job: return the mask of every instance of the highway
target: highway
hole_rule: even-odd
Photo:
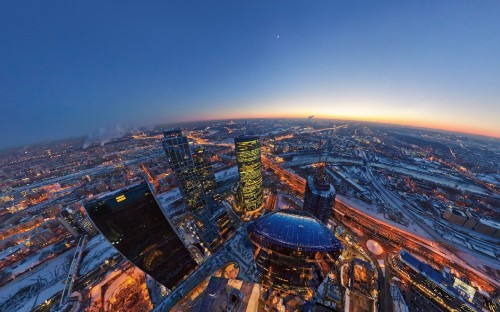
[[[374,237],[383,239],[402,248],[417,252],[423,257],[434,261],[441,265],[448,266],[457,269],[470,280],[475,282],[487,291],[493,291],[496,287],[500,287],[499,282],[467,265],[463,260],[459,259],[434,241],[429,240],[383,222],[360,211],[355,208],[336,200],[335,210],[337,219],[347,218],[353,220],[365,231],[371,231]]]
[[[448,266],[454,268],[458,268],[461,274],[466,276],[470,280],[475,282],[485,290],[490,291],[500,287],[500,282],[470,266],[464,261],[445,248],[440,244],[436,242],[406,231],[398,227],[393,226],[371,216],[347,204],[342,202],[337,197],[335,208],[336,210],[364,220],[363,228],[370,224],[378,227],[378,232],[383,229],[389,237],[399,237],[400,246],[405,246],[405,248],[412,247],[417,250],[425,257],[431,259],[438,259],[438,264]],[[279,165],[262,154],[262,163],[273,169],[292,189],[300,194],[304,194],[306,180],[284,169]],[[400,244],[404,242],[407,244]]]

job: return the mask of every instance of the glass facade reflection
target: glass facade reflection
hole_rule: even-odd
[[[193,159],[191,153],[189,145],[188,138],[184,135],[180,129],[173,129],[169,130],[165,130],[164,133],[163,146],[172,168],[176,174],[180,186],[180,190],[186,202],[187,207],[190,211],[195,212],[202,209],[207,203],[202,181],[199,175]]]
[[[262,173],[261,153],[260,148],[260,142],[257,136],[244,135],[234,139],[235,143],[235,150],[237,159],[240,178],[240,184],[237,196],[238,205],[245,211],[253,211],[261,208],[263,204]]]
[[[312,213],[313,215],[324,223],[327,223],[330,218],[331,218],[335,201],[336,192],[332,184],[327,180],[323,178],[315,176],[308,176],[307,178],[306,187],[304,195],[304,203],[303,207],[305,211]]]
[[[85,203],[85,208],[90,218],[99,230],[121,254],[164,286],[168,288],[173,288],[196,268],[196,263],[190,253],[181,240],[162,212],[147,183],[143,183],[131,186]]]
[[[201,180],[203,189],[204,189],[206,195],[212,194],[216,188],[216,180],[213,171],[209,156],[206,150],[202,147],[196,147],[193,151],[192,158],[193,156],[193,161],[198,172],[199,179]]]
[[[336,262],[343,248],[331,230],[311,215],[305,212],[288,210],[277,212],[271,212],[259,218],[249,228],[249,237],[255,251],[254,255],[256,263],[262,277],[262,284],[267,286],[285,290],[304,291],[310,288],[316,288],[329,272],[336,267]]]

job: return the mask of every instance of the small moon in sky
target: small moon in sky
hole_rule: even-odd
[[[277,35],[276,38],[279,39],[280,37],[280,35]]]

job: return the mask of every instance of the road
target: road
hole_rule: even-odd
[[[442,266],[446,266],[457,269],[462,275],[475,282],[487,291],[494,291],[495,288],[500,287],[500,282],[478,271],[474,268],[469,266],[463,260],[459,259],[435,242],[406,231],[383,222],[360,211],[355,208],[336,200],[335,210],[337,219],[347,218],[356,222],[359,227],[372,232],[373,237],[381,239],[387,242],[412,251],[416,252],[425,258],[433,261]]]

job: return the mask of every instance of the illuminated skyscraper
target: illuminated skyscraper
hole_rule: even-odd
[[[323,172],[324,168],[320,168],[319,172],[312,176],[307,177],[306,187],[304,195],[304,209],[312,214],[324,223],[327,223],[332,214],[335,200],[336,192],[333,186],[326,177]]]
[[[164,133],[163,145],[171,166],[175,173],[179,182],[180,190],[186,202],[188,210],[194,212],[202,209],[207,203],[206,197],[202,182],[192,156],[187,138],[180,129],[173,129],[169,130],[165,130]]]
[[[196,147],[193,152],[192,157],[204,190],[207,196],[215,191],[216,187],[216,181],[215,176],[213,172],[212,165],[207,152],[203,147]]]
[[[262,207],[263,203],[262,176],[262,167],[260,146],[260,142],[258,136],[244,135],[234,139],[235,143],[235,148],[240,179],[240,183],[237,196],[237,205],[245,212],[252,212]]]
[[[187,208],[192,214],[196,225],[200,232],[200,237],[208,248],[212,250],[216,248],[219,236],[219,232],[216,225],[216,221],[212,217],[210,207],[211,201],[208,200],[207,192],[211,192],[215,190],[215,178],[211,170],[211,164],[206,160],[204,150],[195,157],[192,155],[188,140],[183,134],[181,129],[164,130],[163,145],[171,166],[175,173],[179,182],[179,188],[184,198]]]
[[[90,218],[98,229],[115,248],[125,257],[161,284],[170,289],[175,287],[191,272],[195,269],[197,265],[192,256],[175,231],[163,213],[151,191],[147,183],[141,183],[121,189],[103,197],[99,197],[84,204],[86,210]]]

